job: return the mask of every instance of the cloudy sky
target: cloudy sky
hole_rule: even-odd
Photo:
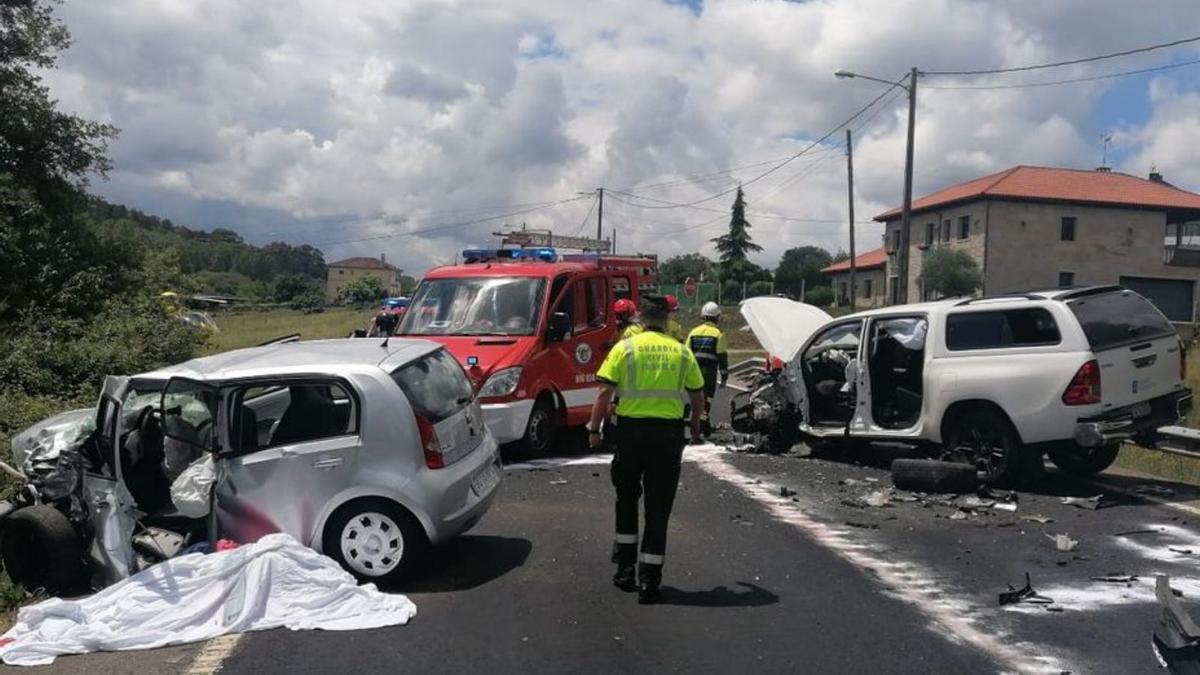
[[[1032,2],[945,0],[684,0],[104,0],[66,0],[59,10],[76,42],[47,80],[65,108],[122,128],[111,152],[117,169],[94,190],[111,199],[199,228],[234,228],[255,244],[276,240],[320,245],[328,260],[381,253],[411,272],[449,261],[463,246],[487,244],[494,229],[523,223],[567,234],[595,232],[594,199],[577,194],[605,186],[604,229],[616,228],[621,249],[673,254],[712,250],[708,240],[727,226],[732,187],[745,181],[755,239],[766,248],[757,261],[773,267],[784,249],[804,244],[843,248],[847,240],[844,131],[762,178],[780,161],[810,146],[886,89],[869,81],[834,79],[838,68],[895,80],[912,66],[931,71],[1001,68],[1078,58],[1190,37],[1200,23],[1200,5],[1192,0],[1163,0],[1147,5],[1120,0]],[[1179,186],[1200,191],[1200,65],[1067,85],[1013,89],[945,89],[937,87],[990,87],[1086,77],[1200,60],[1197,43],[1135,56],[1042,71],[988,77],[922,77],[917,114],[916,193],[1022,163],[1089,168],[1101,163],[1101,137],[1112,134],[1108,164],[1143,177],[1153,165]],[[869,217],[897,204],[901,195],[906,100],[896,89],[854,122],[857,230],[862,250],[880,241]]]

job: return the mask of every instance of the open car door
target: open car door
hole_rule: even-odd
[[[124,484],[120,456],[120,442],[124,432],[123,404],[129,389],[129,378],[109,376],[104,381],[97,407],[97,443],[102,464],[99,472],[85,472],[82,486],[85,502],[90,506],[88,518],[94,534],[88,546],[88,557],[94,562],[98,581],[106,585],[128,577],[134,569],[134,555],[131,543],[135,522],[133,514],[134,500]]]

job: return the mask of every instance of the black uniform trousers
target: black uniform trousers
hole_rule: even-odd
[[[617,441],[611,468],[612,481],[616,491],[616,535],[612,562],[621,565],[631,565],[639,561],[638,577],[642,583],[660,584],[665,552],[668,522],[675,497],[681,468],[681,458],[685,444],[683,420],[677,419],[646,419],[619,417],[616,429]],[[638,559],[639,500],[644,495],[645,527],[641,537],[641,555]]]

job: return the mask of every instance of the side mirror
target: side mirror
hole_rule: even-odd
[[[570,318],[566,313],[560,312],[553,313],[549,320],[546,332],[546,340],[549,342],[562,342],[569,336],[572,328]]]

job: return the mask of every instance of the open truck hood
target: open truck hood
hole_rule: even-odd
[[[805,341],[824,325],[833,319],[829,314],[814,306],[778,297],[759,297],[741,301],[740,311],[755,336],[770,355],[786,362],[791,361]]]

